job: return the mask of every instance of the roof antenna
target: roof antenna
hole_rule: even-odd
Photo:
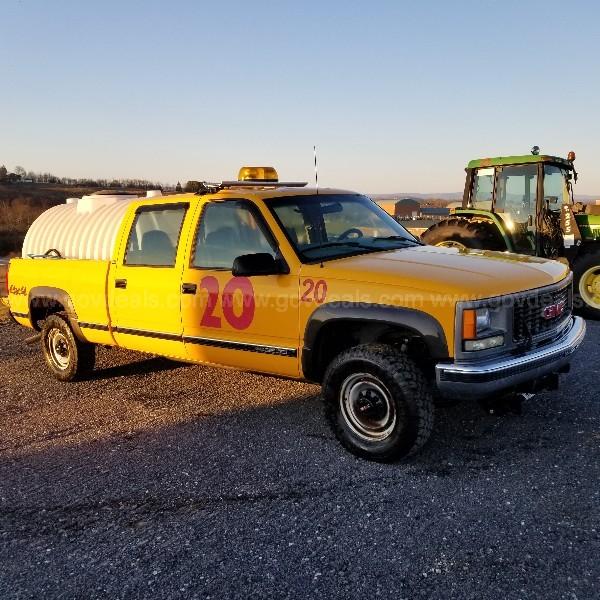
[[[315,144],[313,147],[314,154],[314,158],[315,178],[316,192],[317,196],[319,194],[318,175],[317,153],[317,149]]]

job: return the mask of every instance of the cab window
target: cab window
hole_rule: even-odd
[[[196,238],[191,267],[210,269],[231,270],[236,257],[247,254],[268,253],[276,258],[277,250],[264,223],[257,210],[248,201],[209,202],[202,213]]]
[[[568,204],[570,200],[568,186],[568,174],[565,170],[553,165],[544,165],[544,200],[547,204],[548,208],[553,211],[560,211],[563,204]]]
[[[494,176],[495,172],[494,168],[484,168],[476,170],[473,184],[472,207],[476,209],[488,210],[492,210],[492,202],[494,182]]]
[[[509,214],[515,223],[526,224],[530,215],[534,215],[536,211],[537,179],[537,164],[524,165],[504,167],[500,172],[498,178],[496,197],[496,212]]]
[[[138,210],[128,239],[124,264],[131,266],[173,267],[175,264],[179,239],[183,221],[187,210],[187,205],[172,205],[159,207],[144,207]]]

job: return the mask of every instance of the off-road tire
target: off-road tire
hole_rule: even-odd
[[[427,442],[431,434],[434,421],[434,403],[428,384],[419,368],[405,355],[390,346],[377,344],[365,344],[348,349],[336,357],[327,368],[323,381],[322,392],[327,420],[337,438],[344,447],[357,456],[378,462],[392,462],[418,452]],[[379,384],[389,395],[395,419],[387,436],[377,440],[366,439],[350,424],[345,406],[343,393],[348,380],[365,376]]]
[[[52,314],[44,322],[41,334],[42,351],[46,362],[54,377],[61,381],[72,381],[84,378],[90,374],[94,367],[95,361],[95,346],[80,341],[75,336],[65,317],[58,314]]]
[[[574,279],[573,278],[574,306],[575,312],[589,319],[600,320],[600,309],[589,304],[585,299],[580,292],[580,284],[582,276],[587,272],[594,267],[600,267],[600,249],[594,252],[586,252],[576,257],[571,266],[573,271]]]
[[[421,237],[422,241],[429,245],[437,246],[444,242],[454,242],[470,249],[506,250],[506,245],[499,233],[494,225],[481,222],[476,222],[463,218],[452,218],[435,224],[425,231]]]

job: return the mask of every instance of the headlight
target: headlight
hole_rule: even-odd
[[[491,308],[478,308],[476,309],[465,309],[462,314],[462,330],[463,350],[467,352],[479,351],[499,347],[504,345],[505,339],[503,331],[494,326]]]
[[[478,309],[467,309],[463,311],[463,339],[465,340],[478,338],[488,330],[491,328],[491,319],[490,310],[487,308],[480,308]]]
[[[491,319],[490,310],[487,308],[482,308],[475,311],[476,315],[476,330],[477,334],[482,333],[491,328]]]

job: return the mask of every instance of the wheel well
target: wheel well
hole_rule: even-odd
[[[434,363],[424,337],[418,332],[412,329],[398,325],[368,321],[345,320],[341,319],[323,326],[315,341],[313,367],[310,378],[320,383],[327,367],[336,356],[351,347],[369,343],[381,343],[395,347],[399,350],[405,352],[420,366],[427,377],[434,374]]]
[[[30,317],[33,328],[37,330],[41,330],[41,324],[52,314],[66,312],[66,307],[56,299],[47,297],[33,297],[30,302]]]

